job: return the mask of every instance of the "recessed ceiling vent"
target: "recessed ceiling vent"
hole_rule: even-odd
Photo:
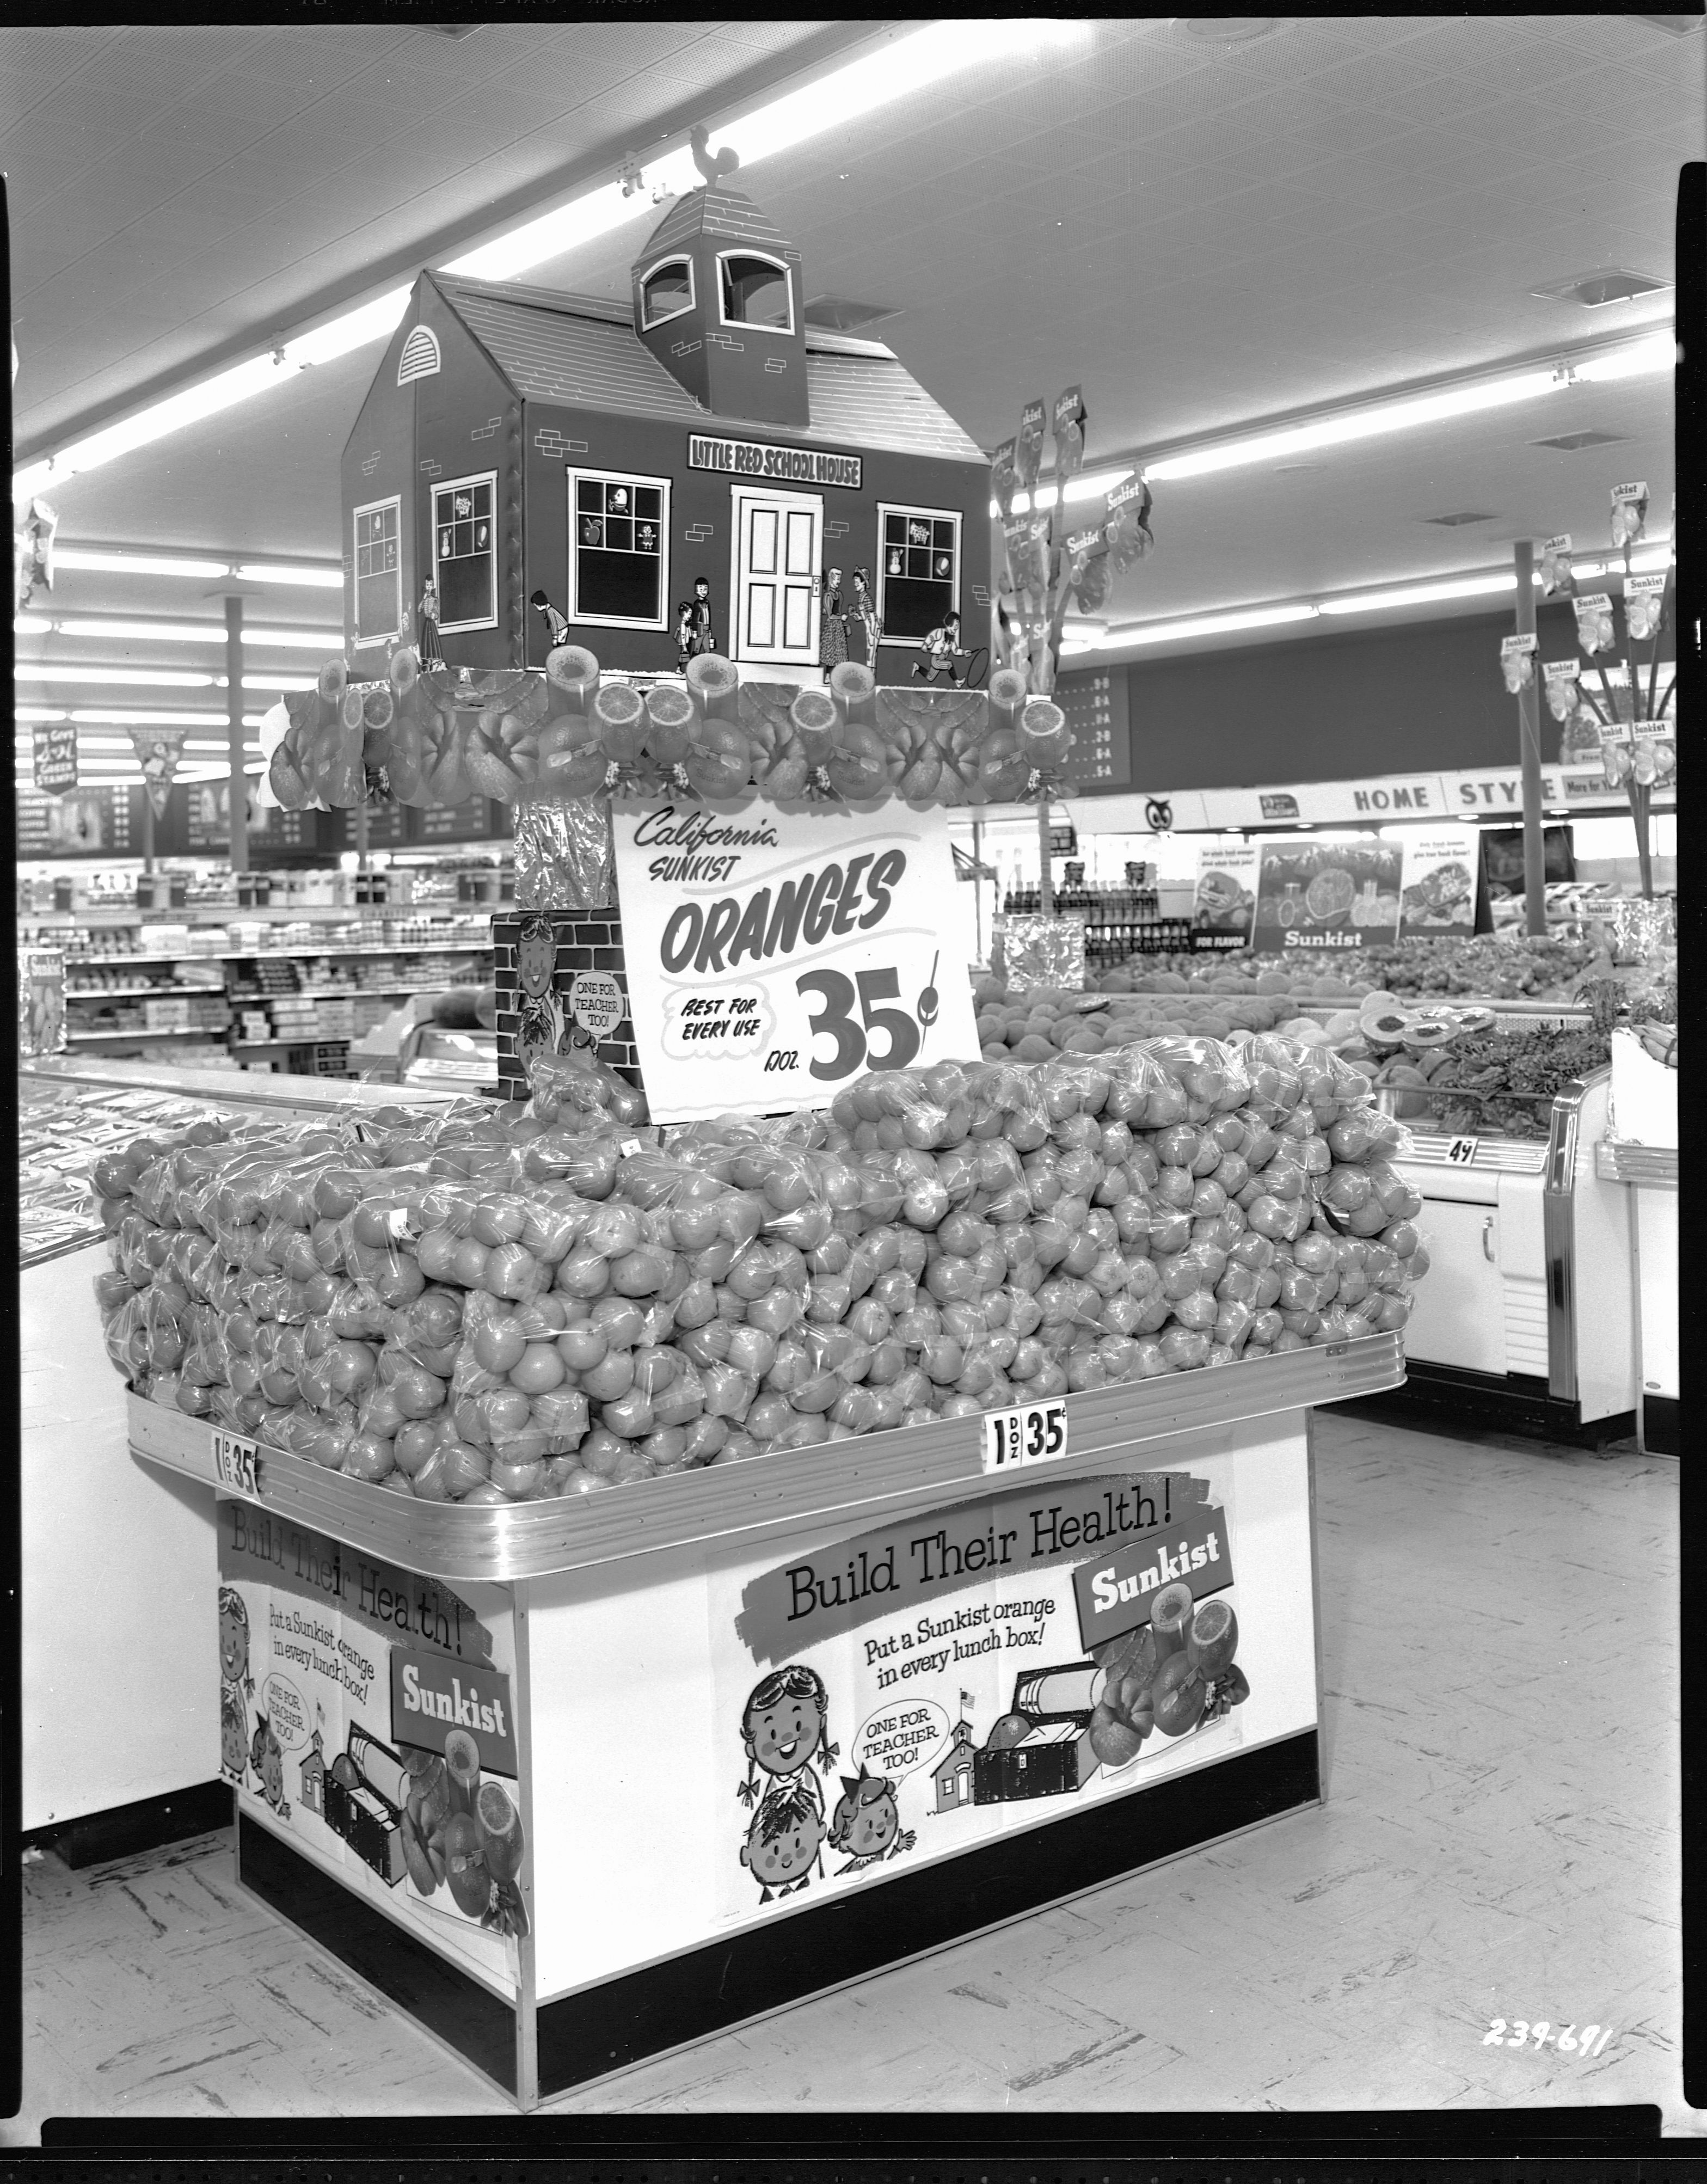
[[[1458,527],[1494,521],[1494,511],[1459,511],[1423,519],[1426,522],[1443,527]]]
[[[1529,444],[1560,452],[1577,452],[1586,448],[1604,447],[1626,440],[1631,436],[1610,433],[1590,430],[1576,432],[1541,439]]]
[[[1623,269],[1603,269],[1536,288],[1529,292],[1538,298],[1574,304],[1584,308],[1597,309],[1669,288],[1672,285],[1665,280]]]
[[[803,309],[807,325],[824,330],[847,333],[899,315],[899,308],[858,302],[825,294],[808,302]]]
[[[1682,37],[1700,30],[1704,19],[1700,14],[1643,14],[1637,18],[1673,36]]]
[[[1280,19],[1270,17],[1230,17],[1175,19],[1177,25],[1187,36],[1200,42],[1224,46],[1248,43],[1273,33],[1280,25]]]

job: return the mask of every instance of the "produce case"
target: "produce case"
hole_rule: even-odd
[[[1309,1407],[1393,1389],[1404,1375],[1399,1337],[1379,1334],[1211,1371],[1070,1396],[1061,1457],[993,1476],[986,1418],[958,1418],[634,1485],[610,1496],[480,1508],[401,1500],[131,1396],[131,1452],[177,1491],[197,1493],[219,1535],[221,1586],[245,1605],[251,1709],[266,1713],[237,1797],[237,1879],[527,2108],[580,2083],[929,1951],[1323,1797]],[[448,1911],[398,1869],[396,1746],[423,1737],[410,1693],[435,1677],[459,1708],[486,1703],[479,1755],[516,1815],[510,1912],[492,1929]],[[1081,1735],[1111,1640],[1131,1640],[1181,1573],[1194,1596],[1235,1604],[1244,1697],[1175,1739],[1156,1733],[1122,1766],[1100,1765]],[[792,1840],[759,1841],[763,1813],[748,1814],[757,1749],[759,1772],[796,1786]],[[304,1647],[349,1664],[345,1723],[305,1702]],[[793,1740],[765,1744],[771,1701],[795,1707]],[[1015,1754],[1062,1745],[1069,1754],[1026,1780]],[[802,1739],[816,1764],[788,1768]]]
[[[1628,1193],[1638,1363],[1638,1440],[1644,1451],[1681,1454],[1680,1379],[1678,1354],[1678,1072],[1654,1062],[1632,1033],[1620,1030],[1613,1038],[1612,1110],[1608,1134],[1595,1147],[1596,1173],[1602,1182]]]
[[[22,1828],[31,1833],[207,1784],[219,1774],[217,1691],[183,1669],[205,1655],[209,1594],[215,1581],[217,1540],[206,1496],[141,1476],[129,1459],[123,1419],[114,1401],[92,1281],[108,1264],[99,1217],[86,1190],[81,1205],[62,1192],[30,1192],[30,1165],[64,1151],[83,1173],[104,1128],[154,1127],[172,1113],[266,1112],[308,1117],[349,1103],[377,1104],[388,1095],[375,1088],[80,1057],[42,1057],[20,1066],[18,1087],[26,1171],[20,1261],[20,1560],[23,1584]],[[91,1578],[98,1582],[100,1612],[91,1615]],[[444,1094],[409,1095],[442,1104]]]
[[[1439,1127],[1410,1119],[1411,1149],[1395,1163],[1426,1201],[1417,1221],[1434,1259],[1433,1278],[1420,1286],[1406,1336],[1406,1387],[1381,1406],[1397,1413],[1448,1418],[1598,1447],[1635,1430],[1638,1374],[1633,1278],[1634,1232],[1627,1194],[1609,1178],[1599,1156],[1607,1137],[1611,1072],[1604,1068],[1560,1089],[1545,1106],[1545,1138],[1450,1135]]]

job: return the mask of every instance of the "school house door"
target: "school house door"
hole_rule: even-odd
[[[735,488],[732,658],[740,662],[816,666],[819,649],[819,603],[815,595],[820,562],[823,503],[818,496]]]

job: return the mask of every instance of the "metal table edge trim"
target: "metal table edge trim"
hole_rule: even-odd
[[[258,1505],[394,1565],[436,1578],[495,1582],[558,1575],[746,1534],[776,1533],[940,1502],[947,1491],[988,1490],[978,1418],[906,1428],[631,1485],[607,1494],[477,1510],[395,1496],[279,1451],[257,1449]],[[1069,1457],[1026,1470],[1075,1475],[1136,1446],[1391,1389],[1405,1379],[1401,1335],[1390,1334],[1069,1396]],[[130,1448],[141,1461],[216,1487],[212,1424],[129,1395]]]

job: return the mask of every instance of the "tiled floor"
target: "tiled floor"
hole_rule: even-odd
[[[1707,2116],[1682,2104],[1676,1666],[1677,1464],[1626,1451],[1604,1459],[1504,1442],[1465,1443],[1322,1413],[1317,1433],[1327,1804],[554,2103],[558,2112],[822,2109],[1234,2110],[1658,2102],[1671,2134],[1707,2134]],[[494,2092],[265,1911],[231,1892],[230,1844],[214,1836],[75,1875],[51,1858],[25,1869],[25,2110],[0,2143],[36,2144],[42,2115],[473,2114],[505,2108]],[[1596,2059],[1483,2044],[1493,2016],[1614,2028]]]

